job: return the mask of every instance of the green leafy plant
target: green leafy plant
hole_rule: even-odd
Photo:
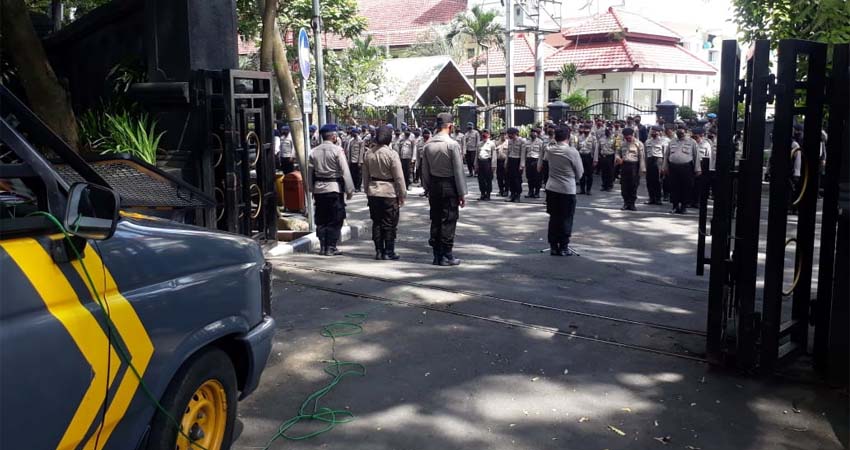
[[[711,113],[718,113],[719,109],[719,94],[715,94],[711,95],[707,95],[702,97],[702,105],[704,109],[706,114]]]
[[[105,133],[99,141],[97,148],[102,149],[101,154],[130,154],[152,165],[156,163],[156,155],[161,138],[166,132],[155,133],[156,123],[145,114],[135,118],[127,112],[118,114],[105,113],[102,117]]]
[[[589,102],[589,98],[580,92],[574,92],[570,94],[563,97],[563,101],[569,105],[571,110],[575,111],[579,111],[587,107]]]
[[[565,94],[570,94],[573,86],[577,80],[579,73],[577,66],[573,63],[565,63],[560,69],[557,77],[561,82],[566,84],[567,88]]]
[[[454,106],[458,106],[465,103],[473,103],[475,98],[471,95],[467,94],[463,94],[453,99],[452,104]]]
[[[697,114],[691,107],[685,106],[680,106],[678,112],[678,114],[681,119],[686,121],[697,118]]]

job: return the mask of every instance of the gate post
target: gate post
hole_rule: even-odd
[[[566,119],[566,115],[569,105],[562,101],[557,100],[548,104],[549,115],[549,119],[555,123],[559,124]]]
[[[677,114],[678,105],[669,100],[662,101],[663,102],[656,104],[657,112],[657,116],[663,118],[665,121],[665,123],[672,123],[676,120]]]
[[[477,105],[472,102],[465,102],[465,103],[458,105],[458,116],[461,129],[466,129],[466,123],[471,122],[473,123],[475,128],[478,129],[477,114]]]

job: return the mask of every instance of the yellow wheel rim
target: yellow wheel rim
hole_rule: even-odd
[[[215,450],[222,448],[227,420],[227,401],[225,389],[218,380],[207,380],[198,388],[189,400],[181,420],[183,434],[177,435],[176,450],[200,449]],[[186,434],[192,439],[187,439]]]

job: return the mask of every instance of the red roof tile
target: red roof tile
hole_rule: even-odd
[[[566,63],[575,63],[580,71],[598,73],[616,71],[649,71],[660,72],[705,74],[714,75],[718,71],[715,67],[689,52],[681,46],[669,43],[635,42],[624,39],[620,41],[611,41],[587,44],[569,45],[561,49],[546,60],[545,67],[546,72],[552,73],[556,72]]]
[[[533,36],[522,34],[515,35],[514,53],[512,59],[515,74],[531,72],[530,73],[534,74],[535,56],[535,44]],[[490,49],[488,53],[478,57],[484,62],[489,56],[490,62],[490,75],[504,75],[505,71],[505,59],[504,50],[495,47]],[[473,60],[471,59],[460,64],[460,68],[463,73],[468,76],[472,76],[473,72],[472,64]],[[557,50],[553,47],[544,41],[542,46],[544,54],[544,59],[554,54]],[[478,75],[483,75],[487,69],[482,65],[478,70]]]
[[[678,33],[650,19],[635,13],[616,9],[612,7],[605,12],[598,14],[571,28],[566,29],[562,34],[568,39],[597,36],[602,37],[612,33],[622,33],[626,37],[678,42],[682,38]]]
[[[358,0],[358,14],[366,18],[368,23],[367,30],[363,35],[371,35],[373,44],[379,46],[402,46],[411,45],[429,38],[433,25],[449,24],[457,13],[465,11],[467,6],[467,0]],[[327,48],[336,49],[350,47],[350,40],[334,35],[327,35],[326,40]]]

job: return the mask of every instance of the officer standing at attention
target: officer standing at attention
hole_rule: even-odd
[[[413,156],[410,169],[411,175],[411,183],[420,183],[420,178],[419,174],[420,170],[418,163],[419,156],[421,152],[423,146],[422,142],[421,131],[419,128],[413,129]]]
[[[603,131],[601,137],[597,138],[599,153],[599,162],[602,185],[601,191],[605,192],[609,192],[613,189],[614,179],[614,173],[616,148],[611,128],[607,126]]]
[[[661,172],[662,165],[667,144],[664,139],[660,137],[661,127],[657,126],[652,126],[650,136],[646,141],[645,145],[646,151],[646,182],[649,195],[649,200],[644,204],[653,205],[662,205]]]
[[[677,129],[676,134],[676,139],[671,140],[668,145],[662,168],[662,172],[665,176],[669,176],[672,206],[671,213],[686,214],[687,206],[693,187],[695,173],[698,177],[701,171],[698,159],[698,150],[696,142],[685,136],[685,129]]]
[[[549,182],[546,187],[546,210],[549,215],[548,238],[550,245],[550,254],[554,256],[568,256],[572,254],[568,247],[571,236],[576,203],[576,179],[583,175],[583,164],[577,150],[569,145],[568,141],[570,132],[568,128],[562,127],[555,131],[555,144],[546,151],[544,159],[549,162],[550,176]],[[543,158],[538,163],[538,171],[543,169]]]
[[[477,157],[477,163],[478,181],[480,192],[479,200],[486,201],[491,199],[493,172],[495,157],[496,145],[490,138],[490,134],[489,130],[481,130],[481,140]]]
[[[424,151],[422,177],[423,183],[428,186],[431,224],[429,244],[433,247],[433,265],[454,266],[459,265],[461,261],[453,256],[453,248],[457,221],[459,217],[459,207],[464,208],[467,191],[460,145],[450,137],[453,126],[453,116],[449,113],[442,113],[437,115],[437,133],[425,146]]]
[[[295,151],[292,139],[290,135],[290,126],[282,126],[280,129],[280,153],[279,155],[281,163],[281,169],[285,175],[294,171]]]
[[[587,124],[582,124],[579,129],[580,133],[578,140],[577,149],[581,157],[583,165],[583,175],[579,181],[580,189],[580,194],[591,195],[591,189],[593,181],[593,170],[596,166],[598,162],[598,146],[595,136],[590,134],[590,128]]]
[[[320,255],[333,256],[342,254],[337,248],[341,230],[346,214],[343,192],[349,200],[353,197],[354,187],[343,150],[338,144],[337,128],[336,124],[326,124],[319,130],[324,142],[311,150],[309,158],[309,170],[312,175],[313,189],[313,196],[315,204],[315,221],[317,229],[316,233],[321,245]]]
[[[319,131],[317,125],[309,125],[310,138],[310,142],[311,148],[315,147],[321,144],[321,140]]]
[[[465,151],[465,155],[468,172],[470,177],[475,176],[476,163],[479,145],[481,139],[479,131],[475,129],[473,122],[467,122],[467,130],[463,137],[463,147]]]
[[[359,129],[355,127],[351,132],[351,138],[348,144],[348,158],[349,166],[353,181],[355,192],[361,192],[362,170],[363,157],[366,151],[366,143],[359,137]]]
[[[622,165],[621,174],[621,192],[624,202],[621,210],[627,210],[636,211],[635,203],[637,199],[637,192],[640,180],[640,174],[645,174],[646,170],[645,159],[644,145],[636,139],[634,128],[624,128],[622,133],[623,135],[623,141],[617,153],[617,163]]]
[[[540,186],[544,188],[548,180],[549,169],[548,168],[548,162],[545,158],[545,154],[549,147],[556,145],[556,141],[554,137],[555,129],[554,123],[547,125],[546,134],[543,138],[544,142],[543,150],[540,159],[543,165],[542,170],[540,173]],[[538,198],[539,196],[539,189],[538,191]]]
[[[540,173],[537,169],[538,161],[544,152],[545,144],[540,136],[540,128],[534,128],[531,132],[531,139],[527,141],[525,148],[525,159],[524,159],[529,192],[525,197],[528,198],[539,198],[539,193],[541,186]]]
[[[507,130],[508,139],[507,154],[507,176],[508,186],[510,193],[509,202],[520,202],[520,197],[522,193],[522,173],[524,170],[524,164],[526,148],[524,138],[518,136],[519,131],[516,127],[512,127]]]
[[[387,146],[392,140],[392,130],[384,125],[377,130],[377,146],[369,150],[364,157],[363,170],[363,175],[372,225],[372,238],[375,244],[375,260],[398,260],[399,256],[395,252],[395,245],[400,207],[404,205],[406,196],[406,187],[403,176],[402,163],[397,154]]]
[[[401,149],[400,147],[402,138],[401,133],[401,129],[395,129],[394,132],[394,136],[392,141],[390,145],[391,149],[395,151],[399,154],[399,158],[401,154]]]
[[[701,173],[696,178],[695,182],[694,197],[690,207],[698,208],[700,203],[705,196],[707,198],[710,185],[709,180],[712,163],[712,147],[710,142],[704,138],[705,127],[697,127],[692,130],[692,139],[697,143],[698,159]]]
[[[496,175],[499,192],[499,196],[503,197],[507,196],[508,189],[507,176],[507,153],[509,142],[506,135],[506,133],[503,129],[500,133],[499,141],[496,146],[496,153],[495,157],[496,161]]]
[[[405,183],[406,188],[409,188],[411,181],[411,176],[410,169],[415,147],[415,140],[411,135],[411,131],[409,128],[404,130],[403,136],[401,137],[398,145],[399,151],[399,155],[401,160]]]
[[[425,186],[424,182],[421,182],[422,162],[423,157],[424,153],[424,147],[431,138],[431,132],[428,128],[422,129],[422,135],[417,142],[416,161],[416,176],[417,180],[419,180],[423,189],[423,193],[419,196],[427,196],[427,186]]]
[[[665,158],[667,148],[672,140],[676,138],[675,133],[676,128],[674,124],[663,124],[664,133],[661,138],[665,146]],[[662,197],[663,201],[670,201],[670,178],[662,172]]]

